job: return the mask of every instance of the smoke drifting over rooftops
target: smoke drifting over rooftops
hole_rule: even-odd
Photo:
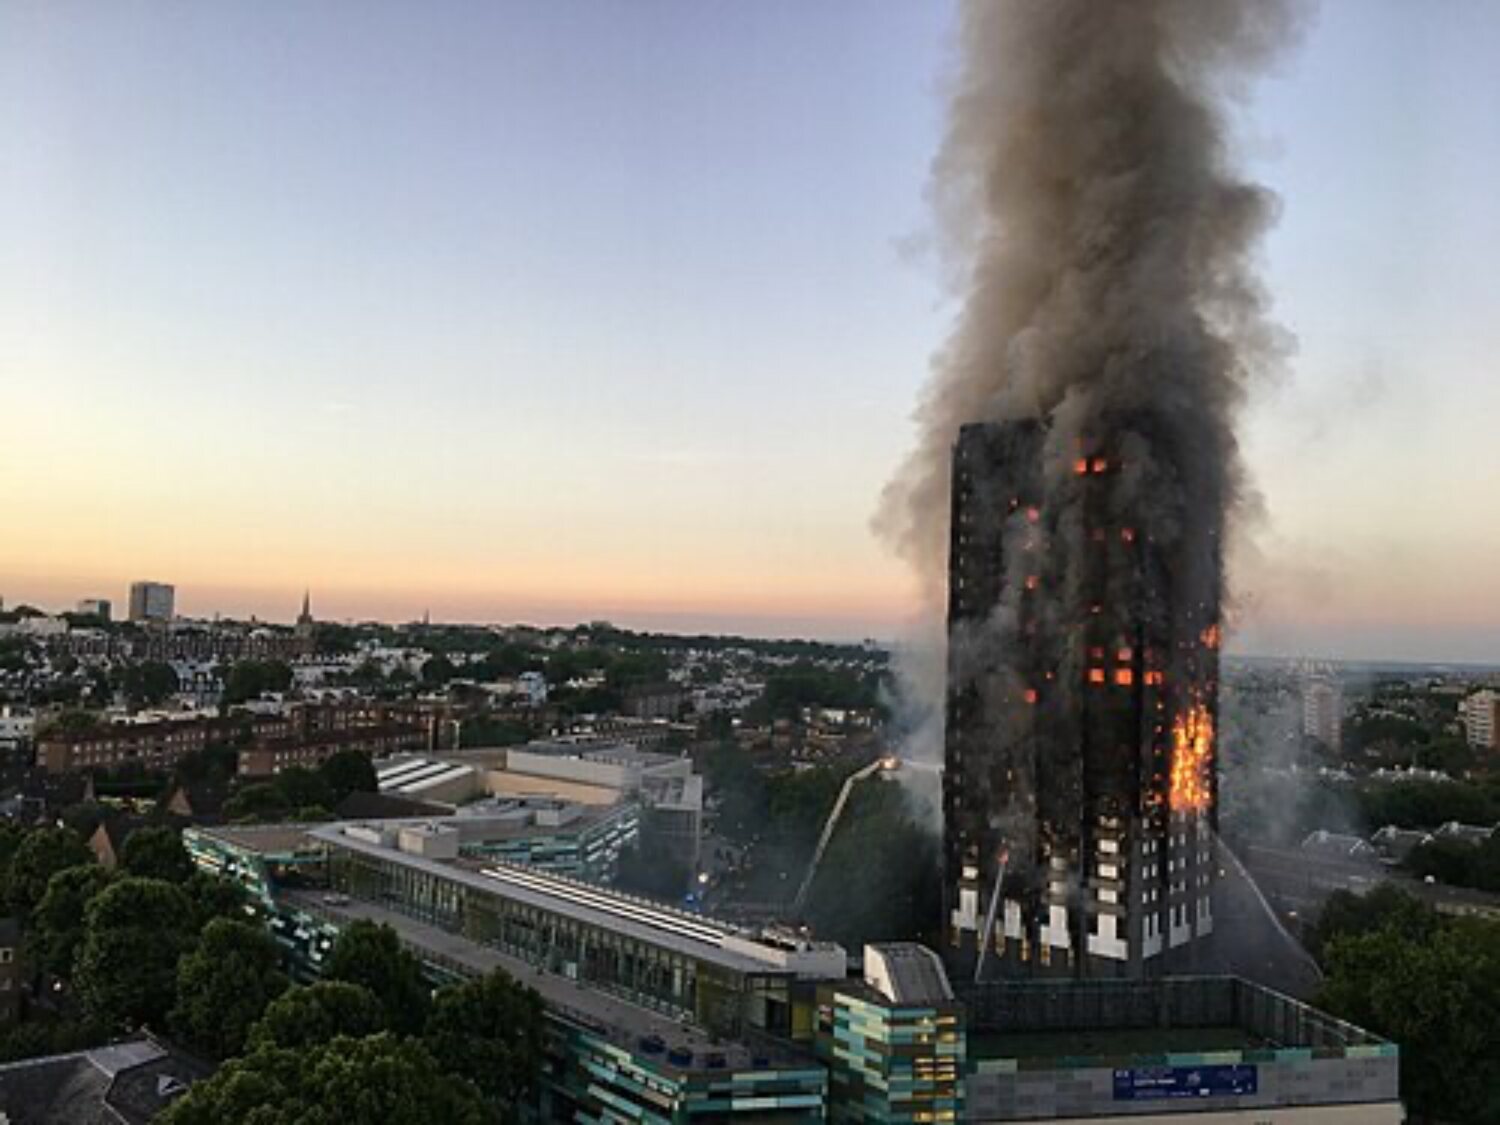
[[[1058,508],[1065,508],[1073,459],[1105,445],[1128,466],[1116,501],[1154,537],[1182,584],[1216,581],[1222,527],[1246,497],[1234,426],[1248,387],[1285,352],[1285,336],[1266,320],[1266,300],[1255,279],[1251,252],[1276,213],[1274,196],[1235,173],[1226,131],[1225,103],[1294,36],[1299,8],[1283,0],[965,0],[961,8],[961,52],[945,139],[934,165],[932,187],[943,243],[963,300],[952,336],[938,355],[919,411],[918,445],[887,488],[876,524],[922,574],[934,606],[940,604],[946,561],[950,460],[960,424],[1036,417],[1049,422],[1045,476]]]

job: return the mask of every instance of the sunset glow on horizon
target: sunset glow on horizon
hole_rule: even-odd
[[[909,446],[922,383],[955,313],[931,241],[926,186],[940,125],[953,22],[946,5],[849,3],[461,6],[441,21],[414,5],[271,7],[9,5],[0,24],[0,398],[8,425],[0,449],[0,598],[57,611],[148,577],[177,585],[179,613],[291,620],[307,588],[319,618],[567,623],[601,618],[641,628],[858,639],[904,636],[931,596],[870,528],[881,490]],[[1248,166],[1284,200],[1263,270],[1277,319],[1297,340],[1285,383],[1260,390],[1246,413],[1241,442],[1266,514],[1235,554],[1232,651],[1500,662],[1500,527],[1494,497],[1500,474],[1500,332],[1490,280],[1500,229],[1489,195],[1499,174],[1500,12],[1473,5],[1415,35],[1408,5],[1327,5],[1295,60],[1247,103]]]

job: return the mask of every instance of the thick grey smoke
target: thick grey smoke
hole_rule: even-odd
[[[1080,450],[1106,443],[1131,466],[1115,500],[1125,511],[1144,511],[1182,582],[1216,584],[1223,523],[1244,495],[1234,423],[1248,386],[1283,353],[1283,337],[1268,321],[1250,259],[1257,240],[1275,214],[1275,199],[1234,172],[1226,134],[1225,105],[1292,35],[1297,10],[1286,0],[963,0],[960,56],[946,136],[934,166],[932,188],[943,244],[963,301],[953,333],[937,358],[920,410],[918,445],[887,489],[877,524],[923,575],[933,606],[940,604],[945,573],[951,452],[961,423],[1022,418],[1050,418],[1046,488],[1065,493],[1068,467]]]

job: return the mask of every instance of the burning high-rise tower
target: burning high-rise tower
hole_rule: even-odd
[[[1141,503],[1140,465],[1130,463],[1132,441],[1077,443],[1063,467],[1056,464],[1057,434],[1040,420],[964,426],[954,451],[949,596],[949,676],[945,776],[945,923],[953,956],[971,974],[1141,975],[1192,962],[1186,954],[1212,931],[1213,831],[1216,819],[1214,755],[1219,631],[1218,518],[1208,514],[1197,528],[1162,527],[1163,507]]]
[[[1274,199],[1235,170],[1228,115],[1247,78],[1293,36],[1299,18],[1292,0],[960,0],[960,63],[932,184],[939,238],[962,301],[918,413],[919,445],[888,489],[880,523],[925,578],[935,606],[947,575],[948,673],[944,754],[946,926],[953,956],[977,970],[1132,976],[1188,964],[1213,926],[1216,693],[1225,529],[1244,497],[1235,422],[1254,379],[1284,355],[1285,337],[1268,322],[1252,256],[1274,212]]]

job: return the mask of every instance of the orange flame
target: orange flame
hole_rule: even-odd
[[[1210,804],[1209,771],[1211,767],[1214,737],[1213,716],[1203,704],[1196,703],[1174,721],[1169,802],[1172,810],[1181,812],[1206,810]]]

